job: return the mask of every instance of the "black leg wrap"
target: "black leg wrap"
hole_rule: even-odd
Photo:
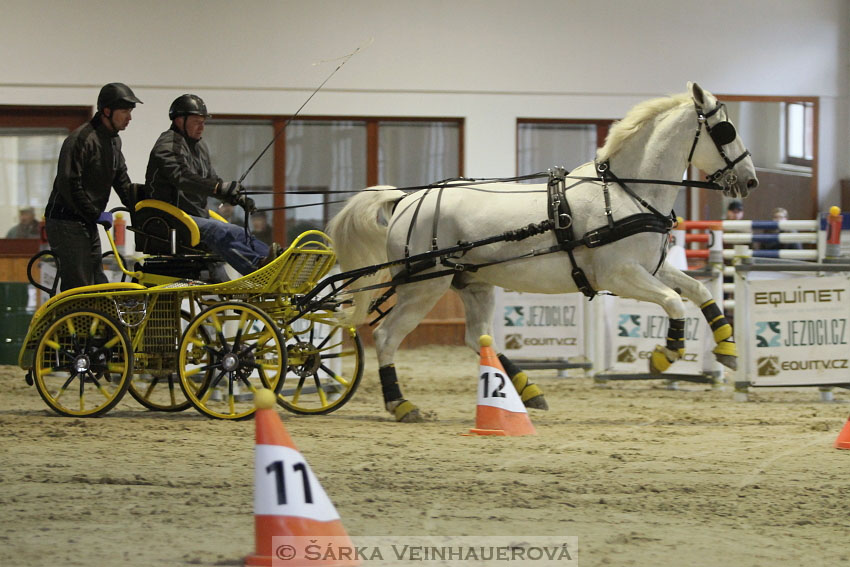
[[[717,305],[713,300],[709,300],[700,307],[713,333],[716,342],[727,340],[734,341],[733,334],[731,326]]]
[[[723,315],[715,301],[712,299],[701,305],[701,310],[706,320],[710,323],[719,317]]]
[[[397,400],[403,398],[398,384],[396,371],[394,365],[388,365],[379,368],[379,374],[382,387],[382,391],[385,403]]]
[[[503,354],[498,354],[498,358],[508,376],[508,377],[512,378],[522,371],[518,366],[517,366],[509,359]]]
[[[667,348],[673,351],[679,351],[684,349],[684,341],[685,319],[676,319],[670,318],[669,321],[668,331],[666,343]]]

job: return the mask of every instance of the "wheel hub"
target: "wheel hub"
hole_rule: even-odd
[[[230,372],[235,370],[239,368],[239,359],[236,355],[232,353],[228,353],[223,357],[222,362],[222,368],[226,371]]]
[[[289,370],[300,376],[307,376],[311,375],[319,369],[322,360],[321,356],[312,343],[303,341],[287,346],[288,355],[288,359],[291,360]]]
[[[73,368],[77,373],[81,373],[86,372],[90,369],[91,365],[91,361],[87,355],[78,355],[74,360],[72,364]]]

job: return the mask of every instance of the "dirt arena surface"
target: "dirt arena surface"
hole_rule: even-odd
[[[850,565],[850,453],[832,446],[850,411],[850,392],[837,389],[834,403],[821,403],[816,389],[757,390],[749,403],[732,402],[732,393],[692,384],[670,392],[662,382],[616,383],[609,389],[596,388],[588,378],[556,378],[554,370],[529,373],[546,391],[551,411],[530,414],[539,435],[519,438],[462,436],[474,423],[478,358],[465,348],[429,347],[401,352],[397,366],[406,395],[427,412],[427,424],[397,424],[382,410],[374,351],[369,352],[363,385],[349,404],[329,416],[299,417],[280,412],[288,431],[334,503],[356,545],[358,536],[396,535],[577,536],[580,566],[704,566]],[[14,566],[125,566],[238,565],[253,548],[253,422],[211,421],[191,409],[178,415],[145,411],[129,396],[104,418],[66,419],[51,413],[17,367],[1,366],[2,407],[0,411],[0,564]]]

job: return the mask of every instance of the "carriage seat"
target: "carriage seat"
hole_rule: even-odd
[[[135,234],[136,250],[143,253],[155,255],[174,255],[180,253],[195,253],[202,252],[196,248],[200,243],[200,230],[192,217],[177,207],[163,201],[152,199],[146,199],[138,202],[135,207],[135,211],[132,217],[132,225],[131,229]]]
[[[136,250],[147,255],[144,264],[136,267],[145,272],[178,279],[221,279],[221,275],[203,277],[203,273],[223,262],[221,258],[213,254],[201,244],[199,227],[192,217],[177,207],[166,202],[154,199],[146,199],[138,202],[132,215],[132,226],[128,227],[135,235]],[[226,223],[225,219],[213,211],[209,211],[211,217]]]

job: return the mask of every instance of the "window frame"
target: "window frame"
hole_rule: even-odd
[[[93,107],[89,106],[35,106],[13,105],[0,105],[0,128],[64,128],[71,132],[81,125],[93,119]]]
[[[515,132],[515,174],[519,176],[520,146],[520,127],[525,124],[568,125],[593,125],[597,127],[596,138],[597,148],[601,147],[604,143],[611,125],[617,120],[613,119],[582,119],[560,118],[535,118],[519,117],[516,119]]]
[[[748,95],[747,95],[714,94],[720,102],[761,102],[778,103],[805,102],[813,104],[812,127],[812,152],[813,158],[809,165],[811,175],[810,179],[809,198],[810,208],[808,212],[803,218],[816,218],[818,211],[819,195],[818,197],[819,143],[819,97],[811,96]],[[703,213],[710,210],[709,202],[713,197],[710,191],[698,191],[698,212]],[[784,144],[784,139],[780,142]]]
[[[381,116],[333,115],[306,115],[294,117],[290,115],[250,114],[216,114],[208,123],[214,125],[216,120],[229,121],[269,121],[276,137],[270,149],[274,160],[272,181],[273,199],[272,223],[274,240],[278,242],[286,242],[286,194],[286,135],[279,135],[287,122],[296,120],[337,122],[346,121],[365,123],[366,131],[366,186],[378,185],[379,145],[379,123],[384,122],[451,122],[456,124],[458,129],[458,153],[459,177],[464,175],[465,117],[427,116]]]
[[[35,130],[46,129],[64,129],[69,134],[79,127],[92,119],[94,115],[92,106],[81,106],[59,105],[55,106],[41,105],[0,105],[0,128],[18,129],[22,130],[31,129]],[[4,245],[4,254],[10,252]]]
[[[783,102],[784,124],[784,130],[783,151],[784,163],[797,166],[806,167],[812,167],[815,154],[814,150],[815,146],[816,124],[816,104],[810,101],[795,100]],[[789,152],[791,141],[789,124],[790,120],[790,111],[792,105],[801,105],[803,109],[803,119],[802,130],[804,155],[807,144],[807,130],[811,127],[812,137],[811,146],[812,158],[791,156]],[[808,109],[812,110],[812,122],[810,125],[807,118]]]

